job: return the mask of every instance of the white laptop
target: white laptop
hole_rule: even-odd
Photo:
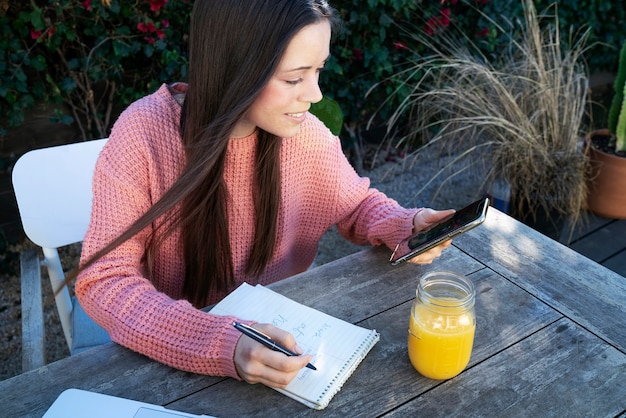
[[[175,411],[156,405],[77,389],[68,389],[61,393],[42,418],[109,418],[113,417],[118,418],[188,418],[209,417],[206,415],[197,415]]]

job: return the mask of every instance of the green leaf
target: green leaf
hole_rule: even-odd
[[[338,136],[341,132],[343,125],[343,113],[338,103],[328,97],[324,96],[320,102],[311,104],[310,112],[319,118],[334,135]]]
[[[32,68],[38,71],[42,71],[46,70],[47,66],[46,58],[41,55],[37,55],[33,57],[32,56],[30,64]]]
[[[41,9],[37,9],[30,12],[30,22],[36,30],[44,30],[46,27],[43,14]]]
[[[130,55],[132,50],[131,49],[127,43],[121,40],[117,39],[118,40],[114,40],[112,44],[114,53],[117,57],[125,57]]]

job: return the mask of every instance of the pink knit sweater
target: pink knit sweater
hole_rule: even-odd
[[[256,135],[230,140],[224,176],[229,192],[228,213],[236,283],[268,284],[306,270],[316,255],[319,239],[329,227],[336,224],[341,234],[354,243],[393,246],[411,232],[415,210],[405,209],[376,190],[369,188],[369,180],[358,176],[344,156],[339,142],[318,119],[309,114],[297,136],[283,140],[281,155],[282,190],[276,251],[265,272],[259,277],[248,277],[243,273],[252,244],[254,225],[252,190]],[[202,374],[238,377],[233,361],[235,345],[241,334],[232,327],[233,318],[216,316],[196,309],[182,297],[184,269],[180,233],[175,233],[165,240],[153,262],[152,276],[148,279],[142,257],[151,229],[147,228],[81,273],[76,284],[76,292],[82,306],[93,319],[107,330],[114,341],[172,367]],[[83,261],[115,238],[168,190],[180,174],[185,161],[179,130],[181,107],[164,84],[158,91],[134,103],[119,117],[99,158],[94,176],[92,217],[83,245]],[[206,303],[212,304],[223,298],[225,294],[211,294]],[[183,93],[187,85],[177,83],[174,87]]]

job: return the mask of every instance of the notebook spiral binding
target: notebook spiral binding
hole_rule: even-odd
[[[317,400],[318,403],[325,405],[330,402],[333,396],[340,391],[343,385],[363,360],[375,344],[379,341],[380,335],[374,329],[372,332],[368,338],[363,341],[338,372],[329,384],[320,395]],[[357,355],[361,357],[358,360],[353,362],[353,360]],[[325,403],[321,401],[325,399]]]

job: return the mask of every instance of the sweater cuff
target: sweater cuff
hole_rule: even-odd
[[[385,242],[388,248],[393,250],[399,242],[411,236],[415,233],[414,228],[414,221],[415,215],[423,210],[423,208],[418,208],[416,209],[404,209],[400,216],[396,218],[395,223],[392,228],[392,233],[389,242]]]
[[[224,375],[240,381],[244,380],[239,375],[236,368],[234,358],[236,345],[243,334],[233,327],[230,327],[225,330],[224,337],[224,342],[225,352],[222,358],[224,363],[219,366],[221,370],[223,370]],[[237,319],[237,321],[249,326],[253,325],[256,321],[245,321]]]

